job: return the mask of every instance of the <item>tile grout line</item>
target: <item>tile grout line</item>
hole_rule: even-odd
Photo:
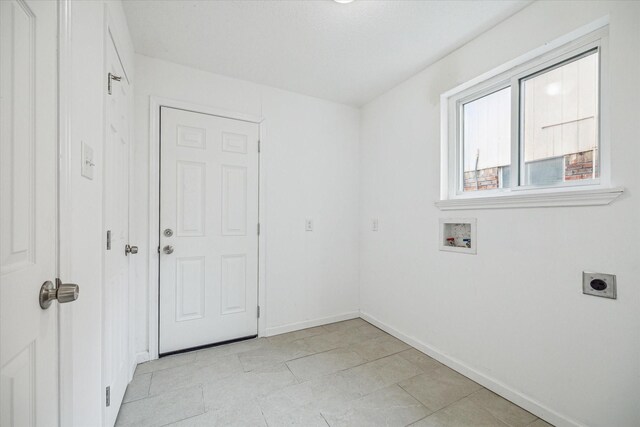
[[[320,413],[319,411],[320,415],[324,421],[327,425],[329,427],[331,427],[329,423],[322,412],[320,410]]]
[[[515,427],[511,423],[503,419],[499,416],[495,414],[486,406],[480,403],[470,400],[474,405],[484,410],[499,421],[510,427]],[[501,396],[496,394],[498,398],[502,399],[520,409],[530,414],[536,418],[533,422],[524,427],[527,427],[536,421],[538,418],[536,415],[532,414],[514,403],[509,401],[510,400],[505,399]],[[472,393],[464,398],[469,398],[476,394],[480,393],[484,390],[488,391],[494,394],[491,390],[486,389],[485,387],[481,387],[480,389]]]
[[[405,380],[400,381],[394,384],[396,385],[412,397],[422,404],[430,411],[431,411],[431,414],[427,415],[425,418],[432,415],[433,414],[438,411],[434,411],[425,404],[420,401],[417,397],[403,387],[400,383],[400,382],[404,381],[408,381],[421,375],[423,374],[419,374],[417,375],[409,378]]]
[[[151,372],[150,380],[149,381],[149,385],[147,389],[147,399],[150,395],[151,387],[154,375],[154,372]]]
[[[433,412],[425,417],[426,418],[444,410],[466,398],[484,389],[482,386],[481,389],[475,391],[468,394]],[[476,406],[486,411],[490,415],[497,420],[504,423],[508,426],[509,425],[493,415],[487,409],[482,406],[475,403],[476,402],[471,402]],[[421,403],[422,403],[417,397],[412,394],[398,383],[396,384],[414,398]],[[428,406],[423,403],[423,404],[427,409],[432,410]],[[417,375],[411,378],[419,376]]]
[[[288,370],[292,375],[296,381],[297,384],[300,384],[305,381],[303,381],[301,382],[300,378],[299,378],[292,372],[290,367],[288,366],[287,362],[282,363],[287,367]]]
[[[201,383],[200,387],[202,403],[203,414],[207,412],[208,412],[207,409],[205,402],[204,393],[204,388],[202,384]]]
[[[262,407],[258,401],[258,406],[262,415],[264,421],[267,427],[269,427],[269,423]]]
[[[408,348],[401,350],[373,359],[369,360],[365,359],[360,363],[356,365],[352,366],[348,368],[339,369],[338,371],[334,371],[333,373],[339,372],[353,368],[357,367],[383,359],[387,357],[393,356],[408,350],[412,350],[412,346],[408,346]],[[289,362],[330,352],[335,350],[342,349],[349,349],[349,347],[380,338],[381,337],[374,337],[360,343],[354,344],[349,344],[345,346],[341,346],[331,349],[296,358],[288,360],[283,363],[287,364]],[[351,350],[352,352],[357,354],[361,356],[356,350]],[[420,369],[417,365],[414,365],[411,361],[407,360],[410,363]],[[383,331],[382,332],[386,335],[390,335]],[[326,374],[321,376],[322,377],[331,374]]]

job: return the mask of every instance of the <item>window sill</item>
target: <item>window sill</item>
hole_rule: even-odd
[[[620,187],[608,188],[590,190],[568,190],[552,192],[529,194],[516,194],[512,193],[507,195],[443,200],[434,203],[442,211],[457,210],[486,209],[526,208],[545,207],[599,206],[609,204],[624,192],[624,188]]]

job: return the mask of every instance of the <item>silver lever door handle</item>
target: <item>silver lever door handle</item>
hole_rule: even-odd
[[[125,247],[125,255],[132,254],[134,255],[138,253],[138,247],[136,246],[130,246],[128,243]]]
[[[163,247],[163,252],[166,254],[172,254],[174,251],[174,247],[170,245],[167,245]]]
[[[77,300],[79,293],[79,286],[76,284],[64,284],[57,277],[55,286],[51,281],[46,281],[41,287],[39,295],[39,301],[41,309],[48,309],[53,301],[57,299],[59,303],[68,303]]]

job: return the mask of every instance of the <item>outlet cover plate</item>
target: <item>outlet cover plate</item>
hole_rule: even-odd
[[[590,272],[584,271],[583,274],[583,294],[613,299],[617,299],[617,291],[616,276],[612,274]],[[602,281],[607,286],[602,289],[597,289],[602,287]],[[596,287],[592,286],[592,282],[595,282]]]

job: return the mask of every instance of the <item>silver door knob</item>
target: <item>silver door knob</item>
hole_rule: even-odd
[[[39,295],[39,301],[41,309],[48,309],[53,301],[57,299],[59,303],[68,303],[77,300],[79,293],[79,286],[76,284],[64,284],[57,278],[55,286],[51,281],[46,281],[41,287]]]
[[[172,254],[174,250],[174,247],[170,245],[166,245],[165,247],[164,245],[163,252],[166,254]]]
[[[138,252],[138,247],[136,246],[130,246],[128,243],[125,247],[125,255],[128,255],[129,253],[133,254],[137,254]]]

